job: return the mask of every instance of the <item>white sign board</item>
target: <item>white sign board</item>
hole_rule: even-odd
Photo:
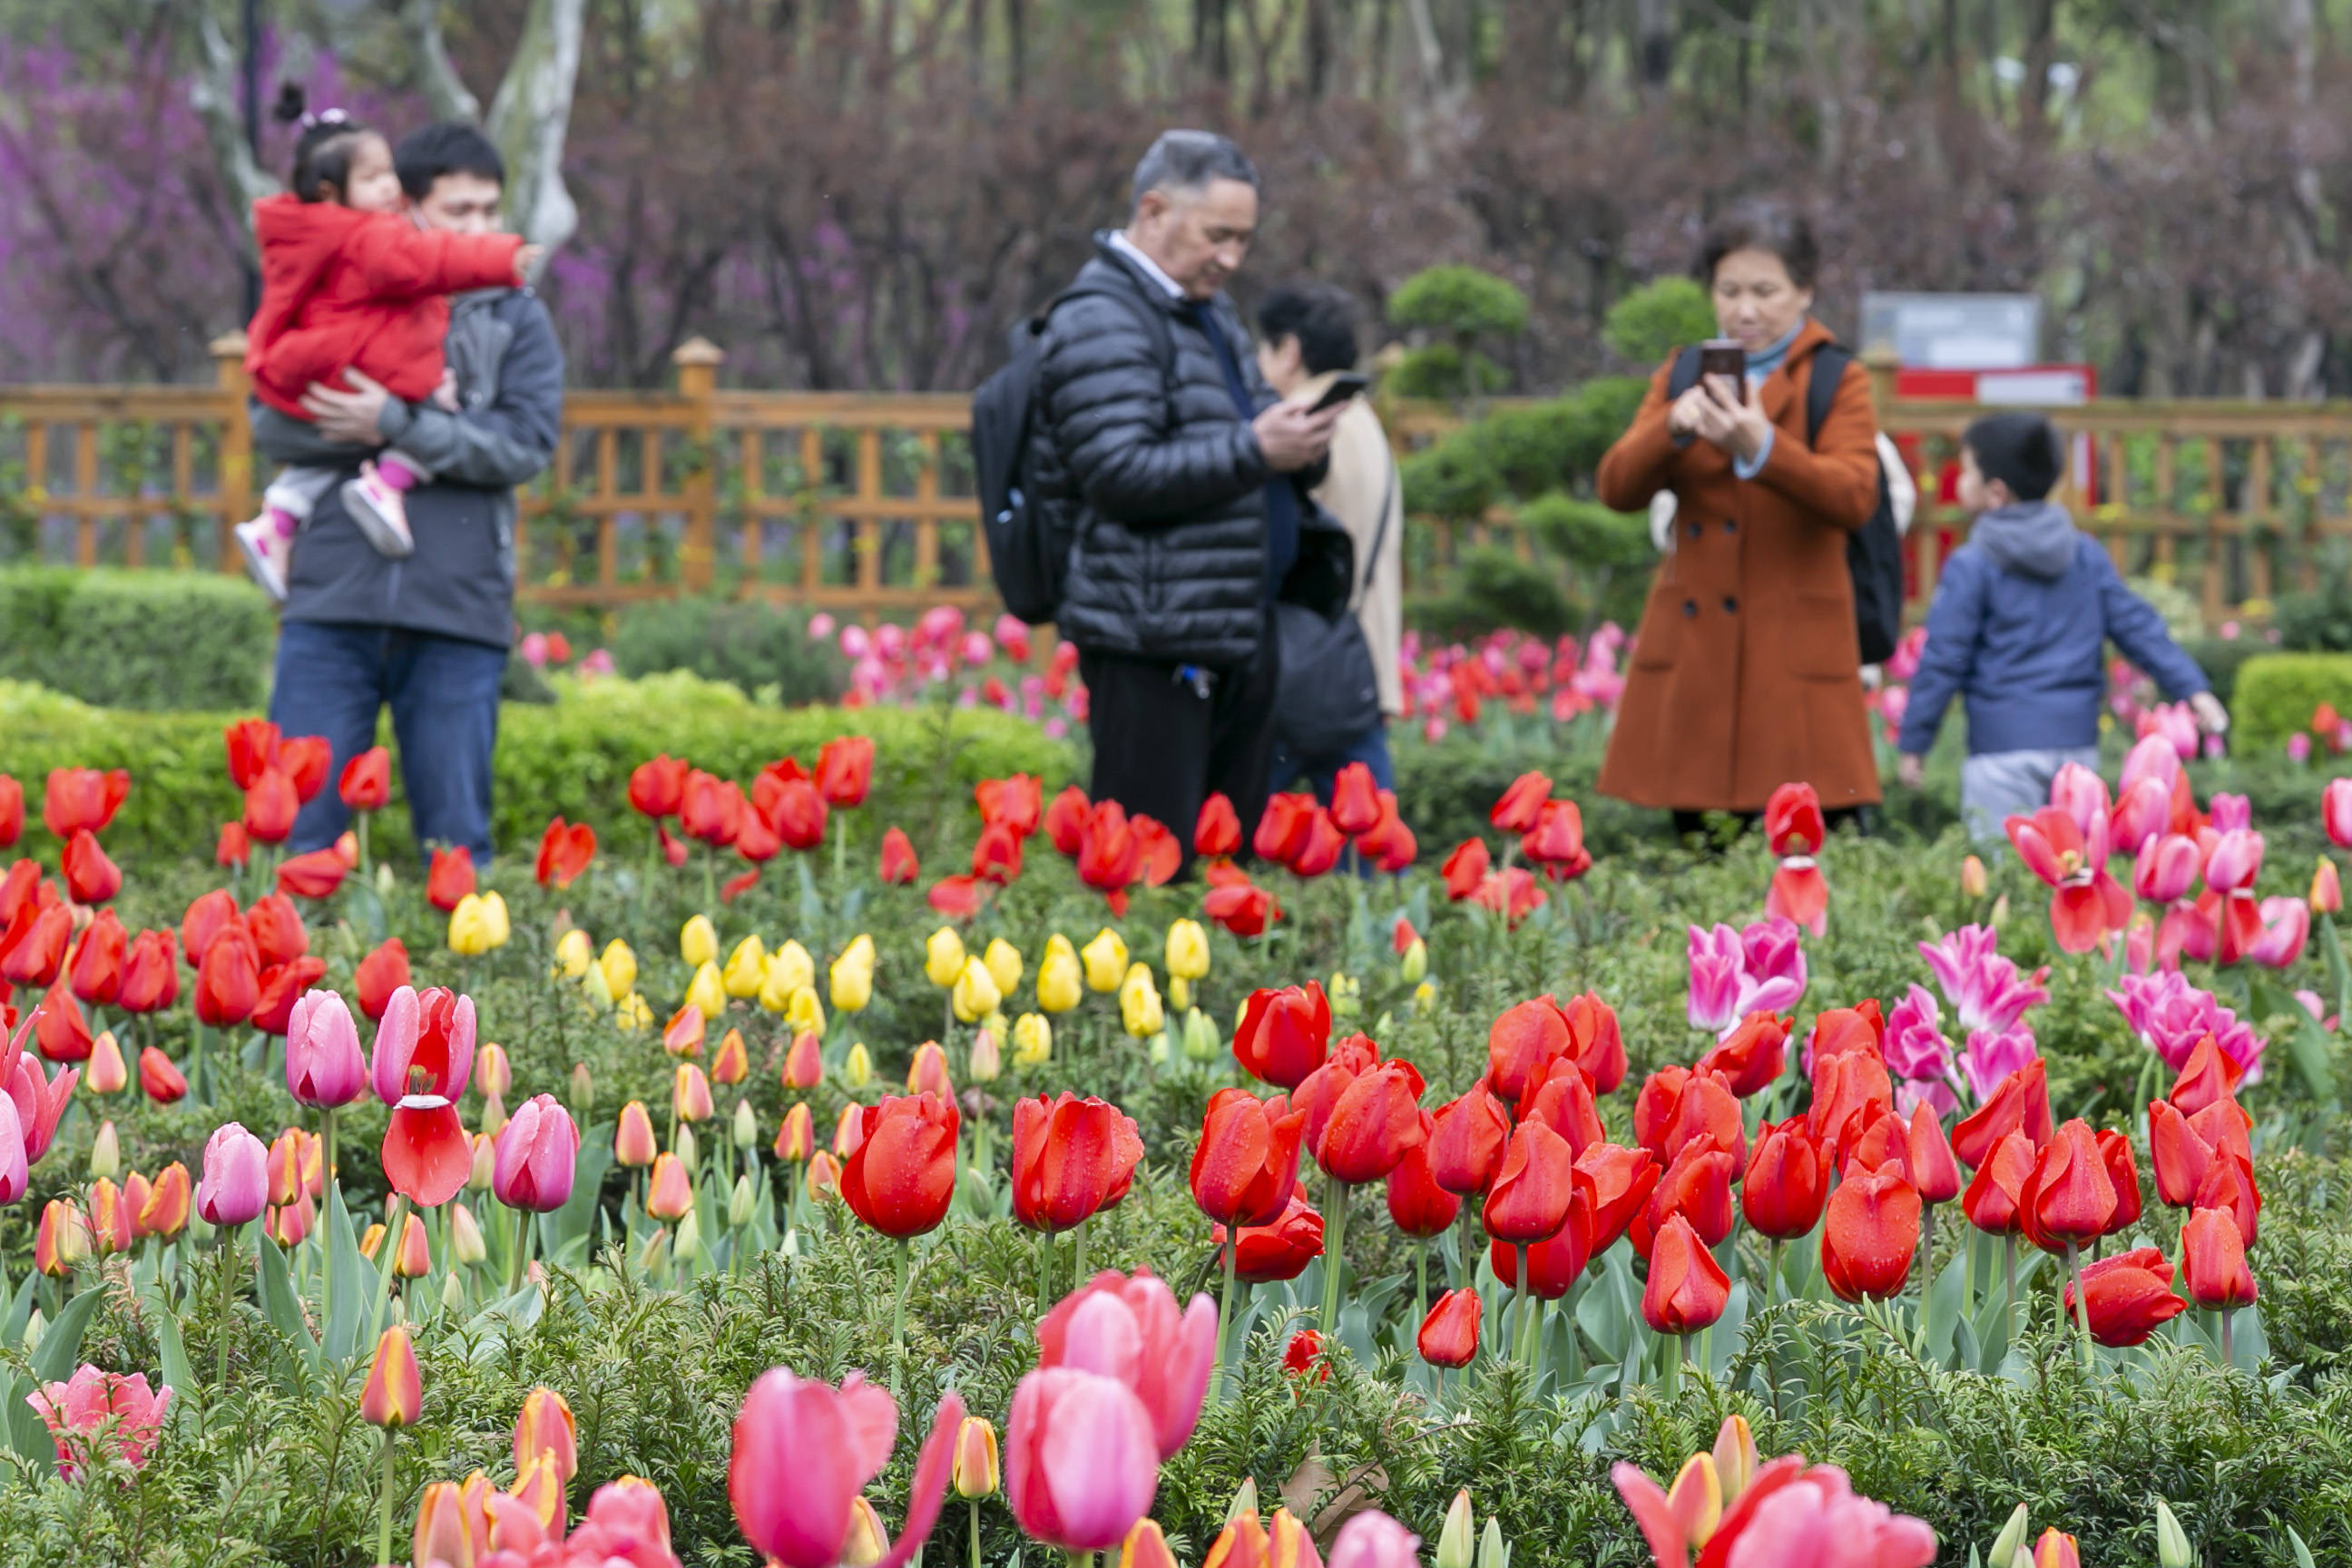
[[[2032,294],[1892,293],[1873,291],[1863,296],[1862,339],[1864,349],[1892,348],[1902,366],[1946,370],[2009,370],[2032,365],[2040,361],[2041,300]]]

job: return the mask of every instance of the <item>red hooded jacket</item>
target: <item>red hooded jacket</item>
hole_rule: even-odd
[[[419,228],[398,215],[364,213],[327,202],[308,203],[283,194],[255,203],[255,223],[264,279],[260,305],[249,329],[246,368],[261,400],[289,415],[304,416],[299,399],[311,381],[340,386],[341,371],[354,367],[407,402],[430,397],[441,380],[451,293],[515,284],[520,236],[465,235]]]

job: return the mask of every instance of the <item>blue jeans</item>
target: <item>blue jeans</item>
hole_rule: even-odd
[[[1328,805],[1339,771],[1352,762],[1364,762],[1379,788],[1394,790],[1393,767],[1382,722],[1334,756],[1309,760],[1294,755],[1280,740],[1276,742],[1271,776],[1274,790],[1286,790],[1301,774],[1307,778],[1318,801]]]
[[[464,846],[478,866],[489,860],[492,772],[500,688],[509,652],[502,647],[431,634],[370,625],[287,622],[280,628],[269,717],[287,736],[323,735],[333,749],[328,785],[302,808],[288,847],[297,853],[329,846],[343,832],[350,817],[335,786],[347,760],[374,745],[380,710],[389,703],[413,831],[421,851],[427,845]]]

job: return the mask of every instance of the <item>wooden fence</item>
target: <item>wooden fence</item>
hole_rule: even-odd
[[[676,352],[677,388],[667,393],[572,392],[551,470],[526,491],[517,544],[521,596],[543,604],[605,606],[685,591],[760,595],[867,615],[945,601],[982,608],[992,602],[966,438],[968,403],[961,395],[824,394],[720,390],[721,352],[698,339]],[[2314,580],[2325,548],[2352,537],[2352,405],[2106,402],[2052,413],[2074,443],[2079,468],[2063,495],[2126,572],[2171,577],[2216,621]],[[245,416],[241,336],[214,343],[219,374],[215,387],[0,386],[0,528],[12,536],[13,552],[81,564],[239,566],[227,529],[257,509],[259,489]],[[1927,590],[1966,521],[1936,492],[1973,405],[1896,401],[1880,367],[1881,420],[1923,472],[1923,523],[1912,531],[1914,595]],[[1414,519],[1411,550],[1418,588],[1431,587],[1465,550],[1499,540],[1528,546],[1502,514],[1470,525]],[[1402,405],[1385,410],[1400,447],[1421,446],[1454,423],[1444,409]]]

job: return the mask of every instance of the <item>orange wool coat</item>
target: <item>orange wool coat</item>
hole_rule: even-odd
[[[1874,418],[1866,371],[1851,362],[1814,446],[1806,445],[1806,399],[1814,350],[1832,340],[1827,329],[1809,320],[1780,368],[1754,392],[1777,430],[1766,467],[1751,481],[1738,479],[1729,456],[1704,440],[1677,445],[1667,430],[1666,390],[1673,361],[1659,369],[1633,422],[1601,460],[1596,481],[1601,500],[1618,510],[1642,510],[1662,489],[1676,494],[1674,548],[1657,566],[1598,788],[1604,794],[1652,807],[1758,811],[1781,783],[1809,781],[1830,809],[1881,800],[1861,680],[1855,613],[1846,555],[1847,538],[1874,512],[1877,495]]]

